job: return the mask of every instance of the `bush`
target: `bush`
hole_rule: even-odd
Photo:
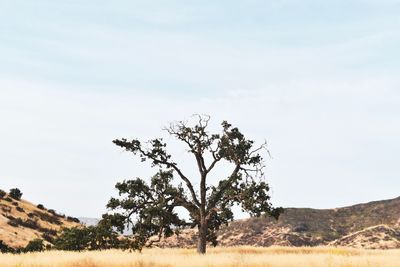
[[[14,227],[18,227],[19,225],[17,221],[13,220],[10,220],[6,223],[9,225]]]
[[[38,211],[34,211],[34,214],[40,218],[40,219],[48,222],[54,224],[61,225],[62,223],[58,217],[51,214],[51,215],[47,213]]]
[[[48,233],[46,232],[42,234],[43,239],[50,243],[53,243],[54,241],[54,237]]]
[[[81,251],[87,249],[89,241],[89,234],[87,228],[82,228],[74,227],[72,228],[64,228],[60,234],[56,239],[54,242],[56,250],[57,249],[62,250],[77,251]]]
[[[10,197],[16,200],[20,200],[23,194],[18,188],[15,188],[11,189],[9,193]]]
[[[4,200],[9,202],[13,202],[13,201],[10,197],[6,197],[5,199],[4,197]]]
[[[44,251],[44,244],[42,239],[33,239],[35,240],[31,240],[23,250],[23,252],[39,252]]]
[[[39,226],[37,222],[33,220],[29,219],[27,219],[24,221],[21,220],[20,225],[27,228],[35,229],[39,229]],[[19,217],[18,219],[20,219]]]
[[[57,213],[56,212],[54,209],[49,209],[48,212],[51,213],[51,214],[56,216]]]
[[[1,199],[5,198],[3,197],[6,196],[6,192],[0,189],[0,199]]]
[[[45,209],[44,205],[40,204],[38,204],[37,207],[38,209],[45,210]]]
[[[0,252],[3,253],[7,253],[14,252],[14,250],[3,242],[4,241],[0,240]]]
[[[16,207],[16,210],[20,212],[25,212],[25,210],[21,207],[17,206],[19,207]]]
[[[56,249],[63,250],[81,251],[84,250],[95,250],[117,248],[123,248],[121,240],[118,239],[119,235],[117,234],[109,223],[102,221],[96,226],[82,227],[64,228],[58,237],[55,239],[54,243]]]
[[[73,222],[80,223],[80,220],[79,219],[74,217],[68,216],[67,219],[68,221]]]

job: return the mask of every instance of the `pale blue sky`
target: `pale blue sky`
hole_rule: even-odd
[[[285,206],[334,207],[372,200],[400,196],[400,162],[398,154],[400,147],[400,51],[400,1],[389,0],[377,1],[181,1],[0,1],[0,188],[20,187],[28,200],[45,204],[70,215],[100,217],[108,198],[114,194],[113,185],[124,178],[152,175],[153,171],[133,160],[110,142],[117,137],[140,137],[145,139],[160,135],[160,129],[171,121],[188,118],[193,113],[211,114],[215,127],[224,119],[231,121],[252,138],[261,141],[268,140],[273,158],[268,160],[268,178],[273,189],[274,203]],[[175,144],[171,147],[184,160],[181,150]],[[188,159],[184,164],[190,174],[192,169]]]

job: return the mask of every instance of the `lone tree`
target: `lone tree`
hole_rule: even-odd
[[[115,212],[107,217],[122,232],[126,224],[131,224],[136,248],[140,249],[144,246],[150,246],[155,242],[159,242],[163,236],[167,237],[179,232],[182,227],[198,227],[198,240],[197,251],[202,254],[206,253],[206,245],[207,241],[217,244],[216,237],[216,232],[221,225],[233,220],[234,215],[232,211],[233,205],[237,204],[241,205],[242,210],[253,216],[269,215],[277,220],[283,208],[273,208],[270,202],[269,187],[265,180],[263,170],[265,166],[260,152],[266,149],[266,143],[255,147],[254,142],[245,138],[238,128],[234,127],[226,121],[222,122],[222,133],[212,134],[208,132],[209,116],[198,116],[198,120],[192,124],[182,121],[172,124],[165,129],[170,135],[176,138],[186,146],[187,152],[193,155],[196,163],[199,175],[197,180],[187,176],[178,164],[167,151],[166,146],[162,138],[157,138],[143,144],[138,140],[117,139],[112,142],[140,157],[141,161],[150,161],[152,166],[158,168],[157,174],[152,177],[150,183],[138,178],[117,183],[116,187],[119,191],[120,198],[111,198],[106,207]],[[220,179],[217,185],[207,184],[210,174],[214,168],[225,160],[232,168],[224,179]],[[187,210],[189,214],[188,219],[181,218],[176,209],[180,207]]]

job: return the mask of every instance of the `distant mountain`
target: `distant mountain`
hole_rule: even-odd
[[[219,244],[224,246],[245,245],[268,246],[274,245],[297,246],[338,245],[371,248],[400,248],[400,237],[399,233],[400,225],[400,197],[395,199],[378,201],[341,208],[331,209],[287,208],[278,221],[268,218],[253,218],[235,221],[220,230],[218,234]],[[163,240],[160,246],[172,247],[185,246],[195,246],[196,236],[196,231],[192,229],[183,231],[179,237],[173,237]]]
[[[83,225],[88,226],[95,226],[99,223],[100,219],[96,218],[82,217],[80,217],[78,218]]]
[[[37,206],[25,200],[17,200],[13,199],[8,195],[0,197],[0,241],[13,248],[24,247],[30,241],[36,238],[44,239],[46,243],[51,243],[57,232],[63,227],[71,227],[81,225],[77,218],[62,215],[51,209],[47,209],[41,205]]]

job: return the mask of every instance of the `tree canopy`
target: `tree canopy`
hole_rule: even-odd
[[[266,151],[266,142],[256,147],[253,141],[246,138],[238,129],[224,120],[221,125],[222,129],[220,133],[210,133],[208,129],[210,117],[206,116],[197,116],[197,120],[191,124],[185,121],[173,123],[165,129],[169,134],[184,144],[188,153],[192,155],[198,170],[198,177],[188,177],[167,150],[167,145],[162,138],[157,138],[144,143],[136,139],[128,140],[124,138],[114,140],[113,143],[139,157],[142,162],[149,161],[152,167],[157,168],[156,173],[149,182],[141,178],[126,180],[116,184],[116,188],[119,192],[120,198],[111,198],[107,206],[113,213],[108,215],[114,226],[123,231],[126,224],[131,225],[135,246],[139,248],[152,245],[163,237],[167,237],[179,232],[183,227],[198,227],[198,253],[205,253],[207,241],[217,244],[216,232],[222,224],[226,224],[235,218],[231,208],[236,204],[240,205],[243,211],[247,212],[252,216],[268,215],[278,219],[283,208],[274,208],[270,202],[270,187],[265,180],[264,171],[265,163],[260,151]],[[216,184],[211,184],[208,179],[215,167],[224,161],[230,164],[231,170]],[[187,210],[190,218],[184,218],[176,211],[179,207]]]

